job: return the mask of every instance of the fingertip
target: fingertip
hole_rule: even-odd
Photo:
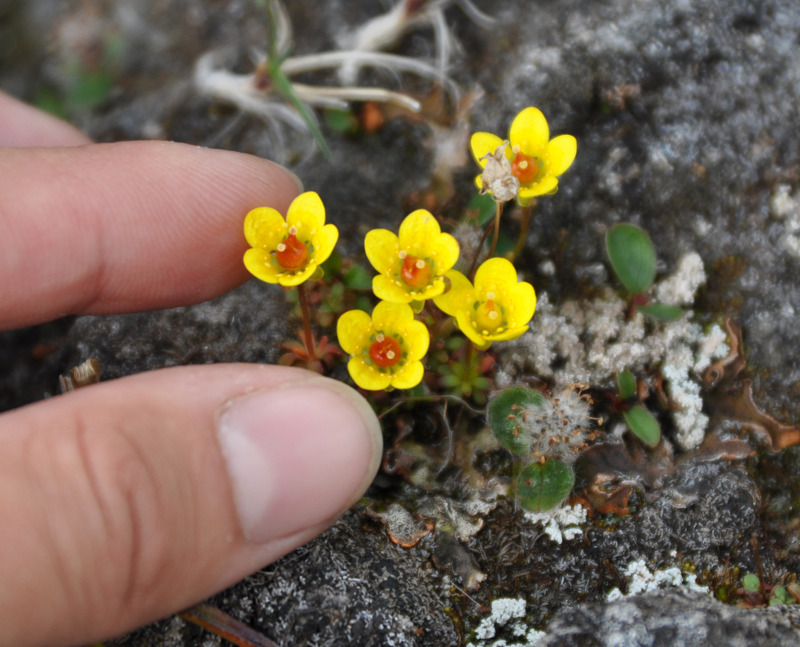
[[[371,408],[361,395],[342,383],[316,376],[249,394],[228,402],[218,416],[217,433],[232,485],[236,507],[244,535],[250,542],[258,544],[276,540],[332,521],[361,497],[377,473],[382,453],[382,437],[378,420]]]
[[[107,382],[0,415],[0,543],[6,550],[0,553],[0,642],[19,646],[57,643],[82,644],[122,632],[194,604],[246,576],[314,537],[360,497],[377,470],[383,445],[377,419],[365,400],[348,386],[294,368],[238,364],[173,368]],[[246,473],[251,467],[271,472],[263,476]]]
[[[0,217],[5,234],[0,239],[0,280],[7,286],[0,328],[20,327],[66,314],[101,314],[188,305],[215,297],[248,280],[241,258],[247,246],[242,230],[245,214],[255,207],[270,206],[284,213],[298,192],[297,177],[279,165],[251,155],[169,142],[126,142],[73,148],[31,149],[7,148],[0,151]]]
[[[28,105],[0,91],[0,146],[17,147],[44,147],[79,146],[91,143],[90,138],[70,124],[38,109]]]

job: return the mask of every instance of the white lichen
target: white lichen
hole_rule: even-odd
[[[475,637],[479,640],[486,640],[494,638],[496,634],[497,627],[506,625],[510,620],[524,617],[526,613],[526,603],[524,599],[506,598],[499,598],[492,601],[491,606],[491,614],[487,617],[483,619],[475,631]]]
[[[645,560],[634,560],[627,565],[625,575],[629,580],[626,594],[615,587],[606,596],[607,601],[615,601],[627,596],[645,594],[661,589],[683,586],[691,590],[710,594],[708,587],[697,584],[695,575],[691,573],[683,573],[677,566],[651,571]]]
[[[706,282],[706,275],[701,257],[694,251],[683,256],[679,261],[675,273],[658,284],[655,291],[656,301],[667,305],[684,306],[693,304],[697,289]]]
[[[587,520],[587,509],[577,504],[572,506],[568,505],[541,512],[524,512],[524,518],[533,525],[540,525],[550,540],[558,544],[580,537],[583,533],[581,526]]]
[[[483,619],[475,632],[474,637],[476,641],[468,643],[466,647],[535,647],[545,637],[546,633],[527,626],[521,619],[526,616],[526,603],[524,599],[500,598],[493,601],[491,615]],[[496,638],[498,628],[506,627],[506,631],[516,639],[521,639],[521,641],[510,642],[503,638]]]
[[[777,186],[770,201],[770,208],[773,216],[783,221],[786,232],[781,243],[788,253],[795,258],[800,258],[800,191],[790,194],[791,186],[784,184]]]
[[[698,376],[713,360],[726,355],[725,333],[717,326],[712,326],[708,332],[685,316],[671,322],[661,323],[646,319],[640,312],[626,320],[628,304],[609,288],[592,301],[567,301],[557,307],[551,304],[547,294],[541,293],[530,331],[507,345],[501,359],[506,379],[512,380],[532,374],[559,384],[582,382],[600,388],[616,389],[616,375],[624,369],[641,376],[660,364],[667,392],[676,407],[670,414],[675,424],[675,438],[681,449],[688,450],[698,447],[705,434],[709,420],[702,412],[703,404]],[[671,305],[688,306],[693,302],[697,290],[707,279],[700,256],[690,251],[679,260],[675,272],[654,286],[656,301]]]

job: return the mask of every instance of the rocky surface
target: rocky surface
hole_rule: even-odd
[[[476,25],[454,6],[445,13],[460,44],[451,73],[466,94],[476,92],[465,129],[401,118],[388,120],[380,130],[344,136],[326,129],[335,164],[314,152],[310,139],[289,130],[282,145],[261,120],[197,93],[191,83],[193,64],[204,52],[226,46],[239,72],[248,70],[248,49],[263,45],[267,29],[253,3],[189,0],[98,2],[11,2],[0,9],[0,87],[32,101],[48,90],[77,123],[98,140],[165,138],[283,158],[323,200],[343,235],[339,250],[360,260],[362,235],[372,225],[393,227],[424,199],[448,222],[460,217],[473,192],[474,165],[463,154],[469,129],[503,133],[518,109],[537,104],[547,116],[553,133],[572,132],[579,140],[578,158],[554,197],[541,201],[528,237],[523,272],[553,304],[592,297],[614,283],[604,259],[603,233],[614,222],[634,222],[651,232],[664,275],[688,252],[699,252],[709,277],[694,306],[694,319],[704,325],[731,316],[742,326],[756,403],[787,423],[800,420],[800,332],[797,321],[800,217],[800,62],[797,57],[800,8],[793,0],[674,0],[662,1],[504,0],[480,5],[498,20],[489,30]],[[792,447],[779,455],[728,461],[702,454],[648,460],[676,468],[635,481],[628,515],[595,514],[578,537],[557,544],[504,499],[487,515],[481,532],[458,540],[442,523],[410,549],[391,544],[382,525],[358,508],[322,537],[214,599],[214,603],[282,644],[432,645],[490,644],[474,634],[495,598],[525,600],[524,626],[548,632],[541,645],[745,644],[757,639],[796,643],[794,616],[720,605],[706,594],[659,593],[606,602],[611,589],[629,590],[628,565],[644,559],[652,572],[670,568],[693,574],[719,597],[732,596],[742,573],[756,569],[751,539],[755,536],[769,583],[780,583],[800,570],[797,511],[800,506],[800,459]],[[56,392],[58,374],[89,357],[99,357],[105,379],[176,364],[228,361],[276,361],[287,324],[279,292],[252,282],[210,303],[162,312],[69,321],[1,336],[0,405],[9,408]],[[345,30],[380,12],[380,4],[366,0],[289,2],[298,54],[333,47]],[[433,494],[463,504],[471,497],[462,479],[452,475],[411,485],[384,474],[368,495],[378,503],[398,501],[414,512]],[[100,49],[112,87],[104,100],[88,108],[69,101],[70,66]],[[119,640],[126,645],[191,645],[220,643],[175,618]],[[433,33],[424,27],[403,40],[395,51],[417,57],[433,56]],[[466,591],[462,574],[485,573],[480,589]],[[416,429],[437,428],[437,413],[425,409]],[[486,448],[476,452],[476,464],[492,464],[499,456]],[[396,87],[391,75],[368,74],[366,79]],[[504,641],[525,644],[528,634],[508,632]],[[428,92],[427,85],[405,78],[410,92]]]
[[[648,595],[634,596],[613,604],[588,604],[559,613],[548,627],[548,635],[538,643],[538,647],[590,647],[610,645],[624,645],[628,647],[667,647],[675,645],[690,647],[723,644],[733,647],[744,647],[761,642],[771,644],[796,644],[798,617],[774,609],[753,611],[747,614],[698,593],[671,590]]]

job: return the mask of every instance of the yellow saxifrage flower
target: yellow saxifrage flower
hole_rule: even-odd
[[[521,205],[527,205],[534,197],[557,192],[558,177],[568,169],[574,160],[577,150],[577,143],[575,137],[568,135],[560,135],[551,140],[547,120],[538,108],[528,106],[516,116],[511,125],[508,140],[510,144],[505,150],[505,154],[511,165],[511,171],[520,183],[518,200]],[[485,168],[488,160],[487,155],[492,155],[504,143],[503,139],[491,133],[477,132],[472,135],[470,144],[473,155],[480,165]],[[483,188],[482,176],[476,176],[476,184],[479,189]]]
[[[433,300],[443,312],[455,317],[458,327],[479,349],[484,350],[493,342],[515,339],[527,331],[536,307],[536,295],[533,286],[526,282],[518,282],[516,270],[511,262],[503,258],[490,258],[481,265],[476,272],[474,287],[467,277],[455,270],[446,273],[451,282],[451,290]]]
[[[455,265],[459,255],[459,245],[454,237],[441,231],[439,224],[431,213],[422,208],[408,215],[400,225],[398,236],[386,229],[375,229],[368,232],[365,238],[365,251],[370,262],[379,273],[373,280],[373,291],[379,299],[395,303],[407,303],[429,299],[442,293],[446,287],[442,276]]]
[[[297,286],[312,276],[319,265],[329,257],[338,239],[338,230],[333,224],[325,224],[325,208],[317,192],[304,192],[291,203],[285,218],[273,208],[261,207],[251,210],[244,220],[244,235],[251,248],[244,253],[244,265],[257,278],[268,283],[277,283],[286,287]]]
[[[422,381],[424,370],[421,360],[427,352],[429,344],[429,334],[425,325],[414,319],[414,313],[409,305],[381,301],[376,305],[371,316],[360,310],[352,310],[345,313],[339,318],[337,325],[337,336],[341,348],[351,356],[348,365],[349,372],[356,384],[365,390],[382,390],[391,387],[402,389],[412,388]]]

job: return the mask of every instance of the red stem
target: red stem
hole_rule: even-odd
[[[313,334],[311,327],[311,308],[305,283],[302,283],[297,286],[299,303],[301,308],[303,329],[303,339],[308,357],[312,360],[317,360]]]

